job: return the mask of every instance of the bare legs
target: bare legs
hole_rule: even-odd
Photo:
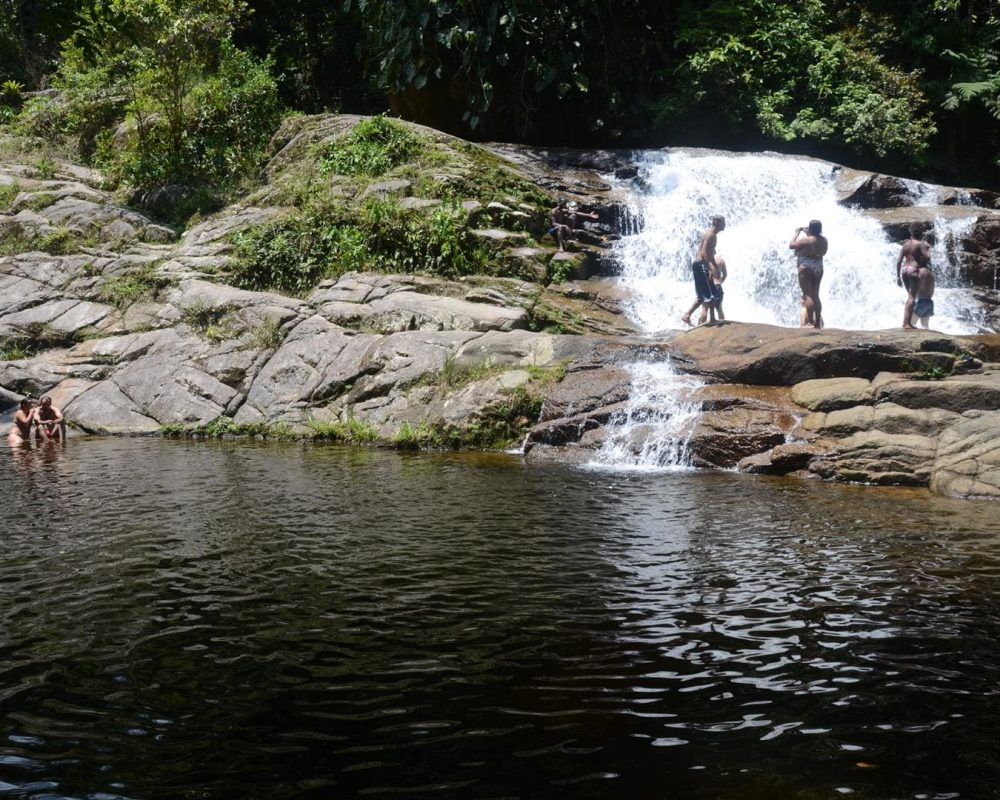
[[[798,269],[799,286],[802,292],[802,308],[800,316],[800,327],[814,327],[818,329],[822,327],[822,305],[819,295],[819,289],[822,276],[822,272],[816,273],[809,267],[803,266]]]

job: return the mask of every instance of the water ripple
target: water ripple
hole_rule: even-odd
[[[917,493],[806,484],[735,475],[621,474],[529,467],[511,456],[425,455],[255,444],[77,440],[62,449],[19,452],[0,472],[0,490],[8,501],[0,513],[0,794],[29,798],[315,797],[385,795],[475,797],[826,797],[848,790],[865,797],[989,796],[1000,775],[992,737],[1000,719],[997,596],[1000,573],[1000,524],[984,524],[983,507]]]

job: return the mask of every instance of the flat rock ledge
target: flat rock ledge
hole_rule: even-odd
[[[527,459],[538,462],[583,463],[597,461],[610,440],[636,454],[650,447],[648,426],[630,424],[631,441],[621,441],[624,420],[640,420],[657,410],[639,408],[629,399],[637,395],[635,361],[668,362],[689,379],[678,381],[678,406],[697,410],[679,436],[693,466],[881,485],[922,486],[941,494],[960,498],[1000,499],[1000,336],[952,336],[930,332],[887,331],[795,330],[755,324],[731,323],[703,326],[645,348],[602,345],[571,366],[565,379],[551,392],[526,442]]]

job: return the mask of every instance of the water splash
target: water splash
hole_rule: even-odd
[[[689,268],[711,214],[724,214],[728,227],[719,237],[718,252],[726,258],[729,271],[723,308],[727,318],[797,327],[800,305],[795,258],[787,246],[795,228],[819,218],[831,243],[821,290],[825,323],[830,327],[871,330],[900,327],[905,291],[895,284],[895,265],[900,245],[890,242],[877,220],[839,204],[834,182],[834,166],[826,162],[778,155],[679,151],[643,154],[641,167],[649,189],[634,196],[632,213],[642,219],[641,230],[620,240],[615,250],[625,284],[634,297],[630,311],[636,322],[649,332],[680,328],[680,318],[695,299]],[[954,333],[974,332],[978,326],[970,314],[967,290],[957,285],[956,242],[972,221],[938,219],[935,258],[938,281],[934,329]],[[930,189],[916,193],[923,204],[936,202],[936,194]]]
[[[637,362],[628,367],[631,377],[631,392],[625,407],[614,414],[605,427],[606,440],[587,466],[607,468],[650,470],[684,470],[692,468],[687,445],[701,410],[701,402],[692,398],[693,391],[704,384],[691,376],[679,374],[668,360],[656,362]]]

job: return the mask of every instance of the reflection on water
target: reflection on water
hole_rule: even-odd
[[[997,589],[1000,582],[1000,529],[990,506],[948,501],[920,492],[794,483],[734,474],[628,474],[526,467],[518,458],[499,455],[409,455],[371,450],[149,440],[75,440],[63,450],[3,453],[0,522],[0,796],[115,798],[319,798],[359,796],[644,798],[989,797],[1000,783]]]

